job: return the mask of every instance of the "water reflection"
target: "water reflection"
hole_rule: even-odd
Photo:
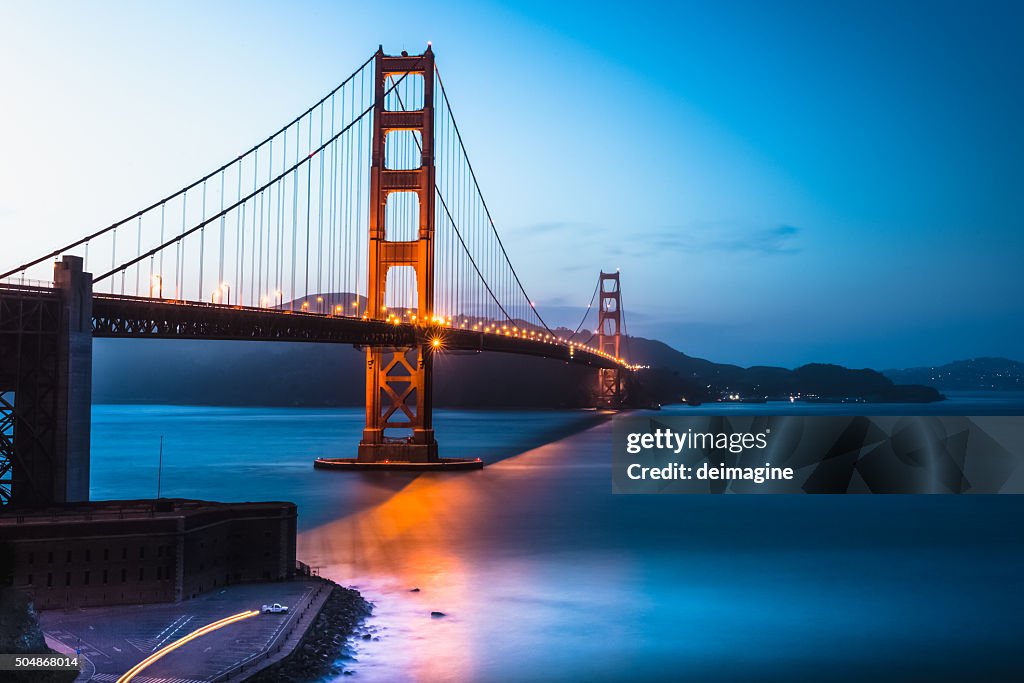
[[[476,589],[466,580],[473,575],[463,564],[462,554],[453,551],[454,544],[470,536],[465,512],[481,505],[481,489],[473,485],[474,473],[439,479],[421,475],[385,502],[300,535],[299,554],[321,568],[321,573],[345,585],[357,585],[369,599],[376,600],[378,620],[398,638],[385,637],[387,667],[375,667],[373,657],[359,670],[361,679],[393,680],[399,671],[407,680],[469,680],[474,667],[470,621],[454,613],[441,618],[430,617],[432,611],[448,611],[469,601],[467,591]],[[402,596],[397,601],[385,596]]]
[[[979,671],[998,674],[1024,631],[1024,579],[1013,569],[1024,556],[1021,531],[1007,521],[1023,509],[1012,497],[810,497],[614,496],[610,494],[609,427],[602,426],[502,461],[476,473],[421,475],[385,501],[300,534],[299,553],[334,580],[357,587],[377,605],[371,624],[383,630],[380,642],[359,643],[355,667],[360,680],[464,681],[663,680],[667,679],[784,681],[811,670],[823,672],[816,680],[951,680]],[[449,615],[431,620],[432,609]]]
[[[1023,496],[612,496],[610,471],[610,433],[606,425],[557,441],[553,436],[581,425],[579,413],[439,411],[436,417],[446,456],[483,457],[491,464],[481,472],[431,475],[334,473],[313,470],[311,460],[318,455],[350,455],[362,429],[362,410],[137,406],[94,407],[92,493],[94,499],[155,495],[158,436],[165,435],[163,494],[224,500],[293,500],[300,509],[299,557],[342,583],[357,586],[378,605],[372,622],[382,640],[358,643],[357,680],[475,681],[660,680],[720,681],[1015,680],[1018,644],[1024,635]],[[991,406],[950,403],[943,408],[959,414],[991,413]],[[873,412],[900,414],[907,406],[873,407]],[[849,408],[818,405],[806,409],[829,413]],[[449,615],[431,620],[432,609]]]

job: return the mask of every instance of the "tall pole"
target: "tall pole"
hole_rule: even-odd
[[[156,498],[159,499],[161,495],[162,462],[163,446],[163,435],[161,435],[160,438],[158,469],[157,493]]]

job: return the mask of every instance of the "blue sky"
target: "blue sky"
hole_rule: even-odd
[[[572,319],[564,307],[585,305],[599,269],[621,268],[630,331],[718,361],[794,366],[812,360],[880,367],[928,364],[981,355],[1024,356],[1024,287],[1019,269],[1024,250],[1024,10],[1019,3],[514,3],[290,3],[19,3],[0,0],[0,125],[6,133],[0,156],[0,264],[14,263],[114,220],[230,158],[309,105],[383,43],[386,50],[417,52],[431,40],[476,169],[513,261],[541,309]]]

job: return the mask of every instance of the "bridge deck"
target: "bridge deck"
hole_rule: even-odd
[[[500,352],[536,356],[604,368],[615,368],[617,364],[615,360],[579,347],[571,347],[556,341],[542,340],[435,325],[420,326],[314,313],[157,299],[126,297],[96,294],[93,300],[93,336],[101,338],[152,338],[306,342],[385,346],[410,346],[440,339],[443,350]]]

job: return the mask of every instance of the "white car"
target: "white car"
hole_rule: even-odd
[[[286,613],[289,608],[278,603],[274,603],[270,605],[263,604],[262,609],[262,613],[267,614]]]

